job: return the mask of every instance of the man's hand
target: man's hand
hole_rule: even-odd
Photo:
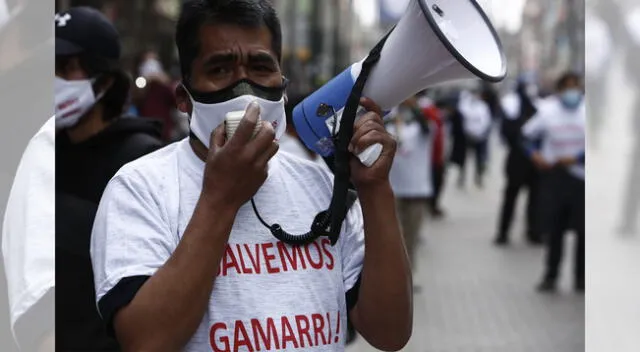
[[[547,170],[553,167],[552,166],[552,165],[546,161],[543,157],[539,152],[535,152],[532,156],[532,160],[534,164],[538,169],[543,170]]]
[[[367,98],[361,98],[360,104],[369,112],[356,121],[354,128],[354,134],[350,143],[349,150],[352,154],[351,167],[352,180],[357,188],[388,183],[388,178],[397,146],[395,140],[386,130],[381,116],[382,112],[379,106],[374,102]],[[363,165],[356,156],[369,147],[376,144],[380,144],[384,147],[378,160],[370,167]]]
[[[249,200],[258,190],[262,186],[268,175],[268,162],[277,152],[279,147],[275,140],[275,132],[273,126],[267,122],[262,122],[262,126],[256,136],[252,138],[259,117],[260,109],[258,103],[251,103],[232,138],[226,141],[224,123],[213,132],[204,174],[203,183],[202,197],[213,204],[218,205],[226,204],[235,208],[239,208]]]

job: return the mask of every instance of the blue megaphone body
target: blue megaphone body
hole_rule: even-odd
[[[331,156],[335,151],[333,137],[339,129],[339,121],[346,103],[347,98],[351,92],[360,72],[361,67],[361,63],[356,63],[345,70],[295,107],[293,113],[293,121],[298,134],[307,147],[322,156],[327,157]]]

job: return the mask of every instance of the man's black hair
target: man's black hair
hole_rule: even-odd
[[[272,34],[272,49],[277,56],[278,62],[282,58],[282,33],[280,21],[270,0],[187,0],[183,2],[182,9],[177,25],[175,39],[178,50],[183,81],[188,82],[190,78],[192,63],[199,54],[200,46],[199,31],[204,24],[229,24],[252,28],[266,26]]]
[[[581,75],[577,73],[572,71],[568,71],[561,75],[559,79],[557,80],[556,85],[556,91],[560,91],[567,87],[567,85],[571,82],[576,82],[577,84],[581,84]]]

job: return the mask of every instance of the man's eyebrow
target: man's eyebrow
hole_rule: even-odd
[[[267,63],[277,65],[277,61],[275,57],[272,55],[266,52],[257,52],[255,53],[249,53],[248,56],[248,61],[252,63]]]
[[[238,59],[238,55],[234,53],[216,53],[218,54],[213,54],[204,60],[203,66],[212,66],[218,64],[226,64],[236,62]]]

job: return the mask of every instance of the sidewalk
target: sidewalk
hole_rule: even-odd
[[[538,294],[534,289],[542,274],[544,252],[543,248],[531,248],[525,243],[522,226],[523,203],[518,209],[517,222],[512,230],[511,245],[505,248],[496,248],[492,244],[503,185],[502,166],[504,155],[503,148],[493,144],[491,163],[484,189],[479,190],[469,181],[466,190],[457,190],[455,181],[456,169],[450,172],[443,202],[448,217],[440,223],[431,220],[423,227],[422,244],[419,250],[418,268],[414,274],[414,284],[421,288],[414,294],[414,326],[412,339],[404,351],[428,352],[583,352],[585,347],[584,316],[584,297],[573,293],[570,273],[573,254],[573,239],[570,235],[565,250],[565,267],[559,293],[549,296]],[[375,351],[359,336],[357,342],[347,348],[347,352]]]

